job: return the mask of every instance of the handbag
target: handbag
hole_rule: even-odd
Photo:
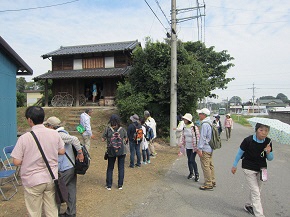
[[[68,192],[64,179],[61,179],[59,176],[59,179],[56,179],[51,169],[46,157],[40,144],[34,132],[32,131],[30,132],[34,138],[37,145],[45,163],[52,178],[55,184],[55,195],[56,203],[59,204],[68,202]]]

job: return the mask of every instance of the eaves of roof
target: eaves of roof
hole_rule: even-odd
[[[110,43],[97,44],[85,45],[72,46],[62,47],[62,46],[57,50],[50,52],[46,54],[42,55],[43,59],[50,57],[57,56],[71,55],[78,54],[96,53],[105,52],[121,51],[130,50],[128,51],[133,50],[138,46],[141,44],[137,40],[135,41],[116,42]]]
[[[17,66],[17,70],[16,75],[32,75],[33,73],[33,71],[23,59],[14,51],[4,39],[0,36],[0,50],[4,52]]]
[[[128,74],[132,68],[133,67],[127,67],[125,68],[110,68],[90,69],[72,70],[52,71],[51,71],[41,75],[34,78],[34,81],[37,81],[47,79],[62,79],[83,78],[105,78],[120,77],[124,76]]]

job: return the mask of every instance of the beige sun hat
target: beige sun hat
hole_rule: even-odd
[[[192,115],[190,113],[186,113],[183,117],[182,115],[182,118],[187,120],[191,122],[192,122]]]

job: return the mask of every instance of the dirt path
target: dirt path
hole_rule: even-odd
[[[88,171],[84,176],[78,175],[77,194],[77,216],[85,217],[92,216],[124,216],[140,202],[146,195],[155,182],[162,178],[177,157],[178,149],[177,147],[171,147],[160,140],[156,140],[156,149],[158,153],[157,157],[151,159],[151,164],[145,165],[138,168],[129,168],[129,154],[127,155],[125,163],[125,176],[123,190],[119,190],[117,187],[117,168],[115,168],[114,173],[112,191],[105,190],[105,185],[107,162],[103,158],[105,150],[105,144],[100,139],[103,127],[99,124],[95,124],[93,130],[96,134],[98,139],[95,141],[92,140],[91,154],[92,160],[91,165]],[[23,195],[23,186],[18,187],[19,192],[9,201],[0,201],[0,217],[24,216],[28,216],[25,206]],[[94,119],[95,122],[106,123],[110,114],[110,113],[103,114],[103,112],[101,115],[95,114]]]

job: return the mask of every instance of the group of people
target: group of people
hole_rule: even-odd
[[[156,123],[154,119],[150,115],[149,111],[144,111],[144,118],[140,118],[136,113],[130,117],[131,123],[126,130],[120,126],[120,119],[118,115],[112,115],[104,132],[102,136],[102,141],[107,141],[107,149],[111,148],[112,144],[111,143],[112,139],[115,135],[113,134],[118,133],[118,135],[123,141],[123,145],[118,152],[118,156],[114,153],[107,151],[106,154],[108,162],[107,171],[106,182],[106,186],[107,190],[112,190],[112,181],[114,166],[117,159],[118,163],[118,189],[123,189],[124,175],[124,167],[126,154],[128,149],[130,153],[130,162],[129,167],[132,168],[137,167],[141,167],[142,164],[151,164],[150,157],[154,157],[158,154],[155,151],[153,140],[156,138]],[[152,129],[154,135],[148,142],[145,137],[145,136],[149,127]],[[141,139],[139,142],[136,138],[137,136],[136,134],[138,129],[141,129],[143,134]],[[141,149],[143,160],[141,164],[141,151]],[[135,154],[137,159],[136,165],[135,162]]]
[[[35,134],[44,152],[55,177],[64,179],[69,193],[67,207],[64,213],[60,213],[60,205],[56,203],[55,196],[55,185],[49,173],[39,149],[31,133],[28,132],[20,136],[11,155],[16,166],[21,166],[20,174],[24,188],[24,196],[27,209],[30,216],[42,216],[42,209],[47,217],[61,216],[65,217],[72,216],[76,216],[76,185],[77,177],[74,171],[74,167],[67,157],[68,155],[73,162],[77,159],[82,162],[84,159],[80,142],[78,138],[70,135],[63,127],[59,118],[55,117],[50,117],[44,122],[45,112],[40,106],[31,106],[26,109],[25,115],[27,122],[31,129]],[[153,140],[148,141],[143,137],[142,142],[136,141],[136,135],[137,129],[142,129],[145,135],[148,127],[152,128],[154,135],[153,139],[156,138],[156,122],[150,115],[149,111],[144,111],[144,118],[140,118],[136,113],[130,117],[131,123],[126,130],[120,126],[120,118],[116,115],[112,115],[104,132],[102,138],[103,141],[107,141],[107,147],[109,147],[112,136],[117,132],[120,137],[124,141],[124,145],[119,156],[108,154],[108,162],[106,180],[106,188],[111,191],[113,173],[115,161],[118,160],[118,188],[122,190],[124,182],[124,165],[128,148],[130,152],[130,162],[129,167],[133,168],[150,163],[150,157],[156,157]],[[248,136],[242,141],[232,167],[231,171],[234,175],[237,170],[237,165],[240,159],[242,159],[242,168],[247,182],[250,189],[250,200],[245,204],[244,209],[252,215],[257,216],[264,217],[260,194],[262,184],[267,178],[267,160],[273,160],[273,155],[272,142],[267,136],[271,127],[263,124],[257,123],[255,129],[255,134]],[[200,177],[195,159],[199,155],[204,178],[204,182],[199,189],[212,191],[216,185],[215,172],[213,162],[213,150],[209,144],[212,132],[212,124],[210,118],[210,111],[206,108],[197,111],[200,122],[200,127],[196,126],[193,122],[191,114],[187,113],[183,116],[181,121],[176,129],[182,132],[177,144],[184,147],[187,158],[189,172],[188,179],[194,179],[197,183]],[[95,137],[92,133],[90,123],[90,117],[93,111],[88,108],[81,116],[80,122],[85,127],[85,131],[82,135],[84,143],[88,150],[90,146],[90,139]],[[77,154],[74,158],[73,147],[77,150]],[[232,128],[232,122],[228,127],[225,123],[226,128]],[[141,151],[142,150],[143,160],[141,163]],[[229,114],[225,119],[231,119]],[[135,165],[135,154],[137,157],[137,161]],[[225,120],[229,123],[233,120]],[[218,116],[216,122],[220,121]],[[228,134],[230,139],[230,129]]]
[[[199,180],[199,174],[197,164],[195,159],[197,154],[200,158],[201,166],[203,171],[204,179],[204,184],[198,189],[203,190],[213,190],[213,187],[216,187],[215,174],[213,162],[212,158],[213,150],[209,144],[211,137],[212,132],[211,128],[210,111],[206,108],[205,108],[196,111],[198,112],[200,123],[200,127],[196,126],[193,121],[190,113],[185,114],[175,130],[177,131],[177,142],[180,148],[181,154],[185,149],[184,153],[186,153],[189,172],[188,179],[194,179],[197,183]]]
[[[212,156],[213,156],[213,149],[210,147],[209,142],[211,138],[212,130],[211,124],[214,124],[218,129],[219,135],[222,130],[222,126],[219,115],[215,116],[215,120],[211,123],[210,116],[210,111],[206,108],[197,111],[200,122],[200,127],[197,127],[193,122],[191,114],[187,113],[184,115],[178,125],[175,129],[177,133],[177,143],[180,147],[180,151],[179,155],[186,153],[189,172],[188,179],[194,179],[197,183],[199,180],[199,174],[197,164],[195,160],[196,154],[198,154],[200,158],[201,167],[203,171],[204,179],[204,184],[198,189],[205,190],[212,190],[216,186],[215,173]],[[264,215],[261,200],[261,188],[263,181],[267,181],[267,160],[271,161],[274,158],[272,150],[272,141],[267,136],[271,127],[260,123],[257,123],[255,127],[255,133],[245,138],[242,142],[234,161],[231,171],[234,175],[237,170],[237,165],[240,159],[242,159],[242,167],[250,192],[250,200],[245,204],[244,209],[250,214],[254,216],[264,217]],[[233,121],[229,114],[227,114],[224,122],[226,133],[226,141],[230,139],[233,126]]]

